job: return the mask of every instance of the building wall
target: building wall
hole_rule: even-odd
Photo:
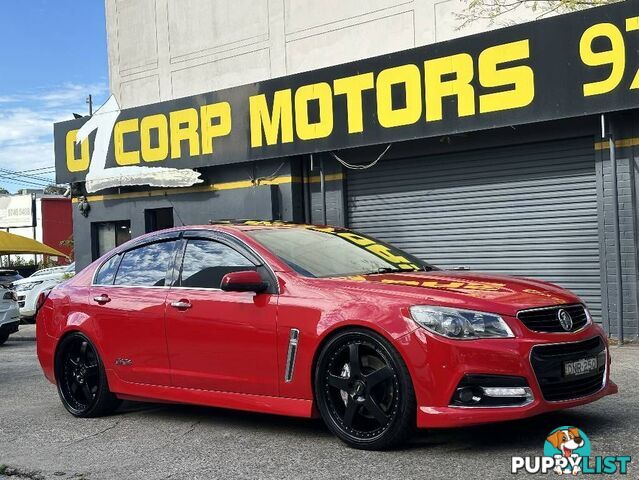
[[[145,233],[145,209],[173,208],[174,226],[207,224],[212,220],[249,219],[303,221],[303,206],[300,200],[297,169],[298,158],[284,160],[277,159],[231,166],[205,168],[201,170],[205,186],[193,188],[164,190],[141,187],[100,192],[99,199],[89,195],[90,210],[88,216],[84,217],[76,206],[73,210],[73,233],[75,240],[75,258],[77,272],[96,259],[92,241],[91,224],[97,222],[112,222],[130,220],[132,239]]]
[[[612,133],[616,141],[618,212],[619,238],[621,251],[621,266],[623,313],[623,335],[626,340],[637,341],[639,337],[639,259],[638,253],[639,235],[638,187],[639,183],[639,128],[637,124],[638,112],[628,112],[606,116],[613,121]],[[615,220],[613,206],[611,166],[608,142],[602,142],[597,145],[598,150],[596,160],[599,188],[600,243],[601,247],[602,269],[603,309],[608,312],[608,321],[607,330],[615,337],[619,336],[617,296],[618,289],[617,280],[616,241],[614,231]]]
[[[71,238],[73,229],[71,200],[67,198],[42,198],[39,203],[41,204],[39,211],[41,215],[41,221],[38,222],[42,232],[42,237],[41,241],[45,244],[59,251],[68,255],[72,253],[71,247],[61,245],[62,242]],[[64,264],[67,263],[66,259],[60,258],[59,261]]]
[[[123,107],[131,107],[259,81],[410,48],[486,30],[489,26],[482,21],[459,31],[460,22],[455,15],[467,5],[462,0],[321,0],[106,0],[106,9],[111,91]]]

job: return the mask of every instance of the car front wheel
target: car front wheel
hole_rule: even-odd
[[[96,349],[88,338],[80,333],[73,333],[63,339],[58,347],[56,357],[56,375],[58,392],[64,406],[71,414],[77,417],[96,417],[106,415],[114,411],[121,402],[109,390],[106,376],[102,362]]]
[[[320,352],[315,373],[315,392],[318,408],[329,429],[337,436],[351,446],[362,449],[375,450],[388,449],[401,443],[409,437],[415,427],[416,404],[414,391],[409,373],[401,357],[388,341],[376,333],[361,328],[341,332],[327,342]]]

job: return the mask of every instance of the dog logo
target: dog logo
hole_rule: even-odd
[[[558,319],[560,323],[560,324],[565,331],[569,331],[572,330],[573,326],[573,322],[572,318],[569,313],[565,310],[564,309],[560,309],[557,314]]]
[[[606,475],[615,474],[627,475],[632,459],[630,455],[624,455],[592,456],[590,440],[582,430],[573,426],[563,426],[553,430],[546,438],[544,442],[543,456],[512,456],[511,461],[511,474],[525,472],[530,474],[569,475],[573,476],[591,474],[602,474]]]
[[[574,475],[580,474],[582,470],[581,465],[582,457],[590,457],[590,442],[588,438],[579,428],[575,427],[564,426],[556,429],[551,432],[546,439],[544,447],[544,455],[558,459],[564,458],[569,461],[567,463],[557,462],[554,472],[560,475],[566,473]]]

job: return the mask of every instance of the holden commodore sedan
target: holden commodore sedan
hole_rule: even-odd
[[[441,270],[376,239],[341,228],[255,222],[171,229],[139,237],[113,250],[39,300],[37,350],[45,376],[55,384],[65,409],[79,418],[110,414],[122,400],[179,402],[301,417],[321,416],[331,431],[351,446],[366,449],[385,449],[404,441],[415,428],[450,427],[516,419],[585,404],[618,391],[610,377],[610,360],[606,337],[578,296],[546,282],[501,276]]]

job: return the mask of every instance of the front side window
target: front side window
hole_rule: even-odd
[[[123,257],[118,268],[115,280],[115,285],[146,286],[164,286],[167,271],[173,259],[176,243],[176,241],[168,241],[166,242],[153,243],[126,252]]]
[[[409,254],[378,240],[345,229],[305,227],[290,227],[285,228],[254,230],[245,232],[280,258],[294,270],[302,275],[312,277],[335,277],[403,271],[435,270],[435,268]]]
[[[209,240],[192,239],[188,241],[185,251],[179,283],[181,287],[204,288],[220,288],[222,278],[228,273],[247,270],[256,270],[256,266],[245,257],[227,245]]]

